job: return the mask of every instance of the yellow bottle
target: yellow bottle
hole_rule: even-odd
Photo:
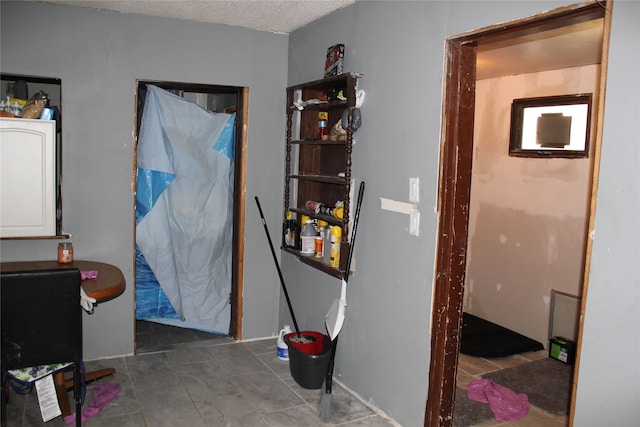
[[[338,226],[332,226],[331,229],[331,235],[330,262],[329,266],[333,268],[339,268],[340,264],[340,255],[341,239],[341,235],[342,229]]]

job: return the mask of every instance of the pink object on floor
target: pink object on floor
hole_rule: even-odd
[[[517,394],[508,388],[496,383],[489,379],[481,379],[470,382],[467,388],[467,397],[471,400],[484,403],[488,403],[497,421],[508,421],[517,420],[525,416],[528,412],[529,406],[528,397],[525,393]]]
[[[96,386],[93,390],[93,400],[81,413],[81,421],[84,422],[100,413],[102,409],[114,399],[119,393],[122,387],[117,383],[104,383]],[[75,423],[75,412],[70,415],[63,418],[66,425],[70,425]]]

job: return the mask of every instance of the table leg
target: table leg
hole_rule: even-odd
[[[114,375],[116,371],[115,368],[107,368],[98,370],[94,371],[85,373],[85,383],[87,384],[110,375]],[[68,379],[64,380],[64,386],[68,392],[68,390],[72,390],[74,385],[72,377]]]
[[[66,386],[65,385],[64,370],[59,370],[53,374],[55,387],[59,405],[63,418],[71,414],[71,409]],[[73,389],[73,382],[71,387]]]

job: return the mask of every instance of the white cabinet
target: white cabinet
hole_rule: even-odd
[[[43,237],[56,236],[56,122],[47,120],[0,118],[0,238],[21,237]]]

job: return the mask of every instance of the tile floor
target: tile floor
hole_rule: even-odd
[[[460,354],[457,378],[457,384],[459,388],[464,389],[472,381],[481,378],[483,374],[511,367],[548,357],[548,350],[542,350],[537,352],[525,353],[518,355],[501,358],[484,359]],[[559,427],[568,425],[568,416],[560,416],[548,413],[532,405],[527,415],[519,420],[506,422],[500,422],[493,420],[481,424],[480,427],[493,427],[497,426],[506,427]]]
[[[91,370],[106,367],[116,367],[116,374],[87,386],[86,401],[91,401],[93,387],[99,383],[116,382],[121,385],[121,393],[95,417],[82,424],[97,427],[106,426],[129,427],[139,426],[158,427],[166,426],[177,427],[220,426],[239,427],[296,426],[324,426],[328,425],[386,427],[398,425],[379,414],[338,384],[334,384],[331,402],[332,419],[329,424],[321,423],[318,414],[320,390],[304,390],[291,378],[288,363],[276,358],[276,338],[240,343],[227,338],[193,332],[171,330],[164,335],[168,342],[160,342],[144,329],[154,325],[139,325],[139,348],[141,355],[86,362],[86,369]],[[27,395],[11,394],[8,406],[8,426],[64,426],[61,416],[44,424],[41,419],[35,391]],[[185,336],[192,333],[198,336],[195,340],[184,342]]]
[[[227,337],[140,321],[137,325],[138,356],[86,362],[86,369],[91,370],[106,367],[116,367],[116,375],[87,386],[86,402],[91,401],[91,390],[97,383],[118,382],[122,389],[120,395],[99,414],[84,424],[88,426],[146,427],[179,426],[184,427],[207,426],[251,427],[272,426],[323,426],[327,425],[385,427],[398,425],[394,421],[384,418],[338,384],[334,386],[332,396],[332,418],[330,424],[323,424],[318,417],[320,391],[302,389],[291,377],[288,364],[276,358],[275,338],[242,343],[238,343]],[[549,357],[547,351],[541,351],[497,359],[486,359],[460,355],[457,382],[459,387],[464,389],[468,383],[486,373]],[[8,410],[8,426],[65,426],[60,417],[44,424],[40,416],[35,391],[27,395],[11,394]],[[532,406],[527,416],[515,422],[486,421],[480,427],[559,427],[568,425],[568,417],[552,415]]]

